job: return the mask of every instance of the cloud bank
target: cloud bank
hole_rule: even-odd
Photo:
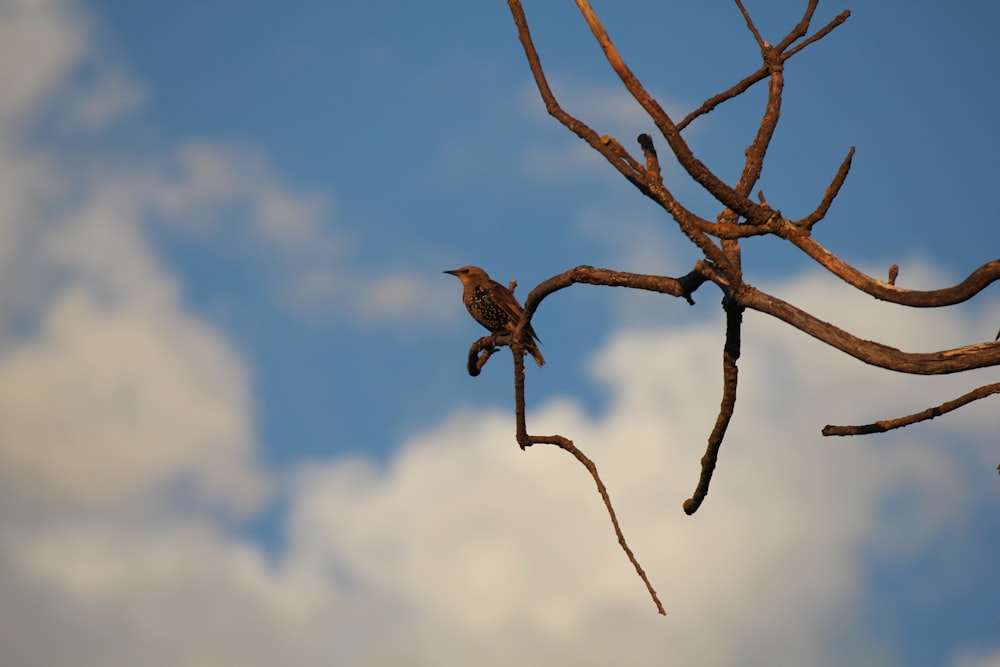
[[[270,469],[260,460],[250,388],[253,370],[225,335],[185,308],[174,276],[148,236],[148,217],[161,216],[219,233],[217,209],[234,206],[250,211],[236,235],[290,257],[337,256],[344,240],[323,226],[330,201],[289,191],[258,156],[215,144],[185,144],[118,168],[24,137],[31,119],[75,91],[67,82],[82,61],[101,69],[82,17],[62,2],[13,3],[3,7],[0,44],[37,57],[0,58],[0,165],[5,173],[0,208],[0,274],[8,288],[0,297],[0,663],[15,665],[304,665],[579,664],[819,665],[898,664],[897,649],[865,624],[877,564],[907,561],[960,534],[972,517],[995,512],[995,428],[987,407],[974,406],[934,424],[877,439],[826,442],[817,435],[822,423],[894,416],[960,393],[964,381],[942,378],[918,382],[862,367],[783,327],[748,314],[740,402],[711,494],[696,517],[683,516],[679,505],[693,487],[702,446],[718,405],[721,345],[719,321],[666,328],[622,328],[591,354],[591,380],[606,391],[607,403],[594,414],[570,394],[533,408],[532,430],[566,433],[599,464],[630,542],[670,612],[659,618],[616,543],[593,484],[573,460],[552,449],[517,450],[508,412],[456,410],[442,422],[401,439],[391,460],[338,459],[303,462],[287,470]],[[824,315],[913,349],[988,337],[996,323],[959,311],[945,322],[919,312],[884,318],[884,306],[853,298],[822,277],[805,274],[785,296],[799,303],[823,303]],[[93,128],[141,103],[141,93],[111,69],[97,80],[108,90],[75,121]],[[354,317],[396,317],[413,304],[394,299],[407,277],[401,274],[376,287],[367,316],[349,302],[334,302]],[[278,520],[283,545],[273,549],[244,529],[277,495],[286,505]],[[997,644],[956,645],[953,665],[982,667],[1000,662]],[[307,296],[336,294],[346,272],[292,276],[305,281]],[[954,573],[946,567],[932,572],[946,590]],[[987,605],[953,613],[989,614]]]
[[[186,433],[162,433],[156,420],[136,421],[131,411],[92,410],[94,423],[107,430],[131,428],[130,439],[169,459],[142,458],[128,466],[82,468],[90,483],[10,486],[1,552],[6,590],[0,603],[4,652],[17,664],[74,662],[85,664],[236,664],[501,664],[542,659],[566,664],[662,664],[663,659],[708,665],[897,664],[889,647],[864,628],[872,554],[889,561],[913,558],[991,503],[993,441],[987,411],[974,409],[931,428],[865,441],[823,441],[816,432],[826,417],[881,415],[920,405],[913,382],[847,362],[801,335],[750,317],[737,415],[709,499],[694,518],[679,509],[696,480],[698,456],[718,400],[719,323],[618,332],[592,358],[592,377],[609,391],[607,407],[589,415],[569,396],[537,407],[530,416],[531,429],[567,433],[597,461],[619,511],[623,527],[669,611],[658,617],[618,547],[590,478],[567,455],[541,446],[522,454],[513,442],[511,414],[460,410],[433,428],[406,439],[385,467],[361,459],[306,462],[285,474],[242,465],[280,487],[289,504],[283,527],[285,546],[276,556],[235,533],[211,506],[174,507],[155,490],[180,467],[198,471],[205,486],[238,507],[249,485],[229,481],[235,458],[212,460],[206,450],[182,446]],[[80,412],[65,445],[101,460],[114,437],[97,437]],[[818,278],[805,276],[798,290],[846,316],[864,316]],[[85,355],[57,348],[22,350],[14,359],[51,359],[36,372],[43,376]],[[40,439],[33,478],[62,480],[68,464]],[[127,356],[91,367],[86,376],[107,383],[135,361]],[[965,649],[954,664],[989,664],[989,646]],[[223,422],[242,423],[245,404],[213,404]],[[56,493],[74,493],[75,511],[55,510],[41,502]],[[164,399],[185,393],[157,371],[149,375]],[[239,386],[239,364],[213,369]],[[126,489],[130,503],[109,504],[109,489]],[[228,359],[223,348],[206,346],[204,361]],[[174,401],[177,410],[196,417],[203,406]],[[20,440],[3,438],[4,457],[16,455]],[[950,325],[969,335],[979,323],[961,320]],[[63,306],[85,319],[85,304]],[[44,401],[57,417],[70,408]],[[10,395],[9,373],[2,373],[0,384]],[[165,346],[189,350],[182,337]],[[934,333],[912,338],[917,347]]]

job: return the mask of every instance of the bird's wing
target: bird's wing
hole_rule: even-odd
[[[491,281],[491,291],[494,302],[499,306],[508,317],[514,327],[519,322],[523,312],[521,307],[517,300],[509,290],[495,281]],[[530,324],[526,328],[527,332],[532,339],[539,340]]]

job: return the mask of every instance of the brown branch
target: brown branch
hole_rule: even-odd
[[[751,145],[746,151],[746,159],[744,168],[735,188],[739,194],[747,197],[759,179],[763,168],[763,161],[779,120],[784,80],[782,62],[777,51],[769,47],[762,47],[766,66],[769,68],[770,80],[768,98],[758,131]],[[766,218],[754,220],[755,222],[764,222]]]
[[[890,346],[859,338],[784,301],[748,285],[744,285],[741,289],[733,291],[733,296],[741,305],[773,316],[833,347],[863,362],[886,369],[909,374],[929,375],[957,373],[977,368],[1000,365],[1000,343],[981,343],[932,353],[915,353],[905,352]]]
[[[763,66],[728,89],[705,100],[701,106],[691,112],[676,125],[678,131],[681,131],[697,118],[710,112],[720,104],[743,93],[755,84],[768,76],[768,68]]]
[[[888,284],[894,286],[896,280],[898,276],[899,268],[897,264],[892,264],[889,269],[888,276]]]
[[[719,226],[695,215],[681,205],[664,184],[656,150],[650,135],[642,133],[636,138],[646,159],[646,194],[668,211],[677,223],[681,231],[701,250],[705,257],[731,275],[738,273],[738,267],[731,264],[730,260],[724,251],[708,237]]]
[[[912,307],[925,308],[953,305],[968,300],[992,283],[1000,279],[1000,259],[988,262],[976,269],[962,282],[950,287],[933,290],[909,290],[875,279],[850,265],[829,251],[793,223],[789,222],[777,229],[776,234],[792,243],[832,273],[859,290],[880,300]]]
[[[740,355],[742,315],[743,309],[726,297],[723,302],[727,317],[726,339],[723,356],[723,397],[715,425],[709,437],[705,453],[701,460],[701,471],[696,488],[692,496],[683,503],[683,508],[686,514],[691,515],[697,511],[707,495],[712,477],[717,463],[719,452],[735,407],[737,393],[738,375],[737,361]]]
[[[608,135],[602,135],[600,138],[601,143],[609,147],[613,153],[626,163],[632,171],[641,175],[643,171],[641,166],[636,159],[632,157],[620,142],[615,138]]]
[[[867,425],[843,426],[827,425],[822,430],[823,436],[839,436],[864,435],[884,432],[941,416],[972,402],[1000,392],[1000,382],[980,387],[950,401],[945,402],[938,406],[928,408],[922,411],[898,418],[878,421]]]
[[[747,25],[759,47],[762,51],[768,47],[767,41],[763,39],[744,6],[741,0],[735,0],[736,4],[740,11]]]
[[[726,260],[703,232],[712,225],[681,205],[659,179],[649,178],[639,164],[618,141],[606,135],[601,136],[586,124],[566,112],[555,97],[547,81],[521,5],[520,0],[508,0],[521,43],[538,90],[548,113],[605,157],[607,161],[641,192],[661,205],[680,224],[682,229],[710,260],[721,263]]]
[[[683,207],[664,184],[657,153],[649,134],[637,137],[646,164],[633,157],[615,138],[599,134],[561,107],[548,83],[530,33],[520,0],[507,0],[530,68],[547,112],[596,150],[640,191],[667,211],[704,256],[687,275],[677,278],[639,274],[579,266],[540,283],[528,294],[520,321],[510,334],[487,336],[475,342],[469,352],[468,372],[475,376],[499,346],[510,345],[514,359],[518,445],[523,449],[534,444],[552,444],[572,454],[590,473],[602,497],[621,546],[645,584],[660,613],[665,613],[645,574],[626,543],[606,489],[593,462],[562,435],[538,436],[528,434],[525,415],[524,331],[542,301],[552,293],[576,283],[627,287],[682,297],[693,304],[692,293],[708,280],[718,284],[726,295],[723,302],[727,315],[726,343],[723,356],[723,394],[720,409],[702,460],[700,477],[693,495],[684,504],[685,513],[693,514],[706,497],[736,400],[742,312],[746,307],[770,315],[863,362],[894,371],[915,374],[947,374],[1000,364],[1000,343],[984,343],[930,353],[908,353],[883,344],[862,339],[742,281],[739,238],[771,234],[787,240],[850,285],[881,300],[916,307],[934,307],[963,302],[1000,278],[1000,259],[985,264],[956,286],[926,291],[900,289],[894,285],[898,270],[891,270],[888,284],[870,277],[833,255],[811,237],[812,228],[826,216],[848,176],[854,153],[852,146],[814,211],[794,223],[767,204],[761,192],[759,205],[748,197],[762,175],[763,163],[780,117],[786,61],[845,22],[851,12],[844,11],[807,38],[819,0],[809,0],[800,22],[773,48],[760,33],[741,0],[734,0],[760,49],[763,66],[722,93],[712,96],[677,125],[630,70],[587,0],[574,0],[608,61],[630,94],[651,118],[684,171],[725,207],[713,223]],[[735,187],[725,183],[695,156],[680,133],[689,123],[727,100],[735,98],[766,77],[770,79],[766,106]],[[1000,384],[983,387],[955,400],[915,415],[858,427],[827,426],[825,435],[883,431],[934,417],[992,393],[1000,393]]]
[[[807,33],[813,16],[818,5],[818,0],[809,0],[805,11],[802,18],[782,40],[778,45],[779,50],[784,50]]]
[[[567,113],[558,102],[553,93],[542,68],[538,54],[533,42],[520,0],[507,0],[518,32],[519,38],[540,95],[548,113],[605,157],[610,164],[631,182],[642,189],[643,179],[631,166],[637,162],[633,159],[624,160],[616,148],[602,141],[601,137],[585,123]]]
[[[691,272],[679,278],[632,273],[592,267],[587,265],[582,265],[556,275],[537,285],[529,294],[524,303],[522,318],[513,335],[521,335],[523,328],[527,326],[541,302],[552,293],[578,283],[617,287],[623,287],[667,294],[683,298],[690,304],[695,304],[692,295],[704,282],[712,279],[712,268],[707,262],[699,261]]]
[[[606,508],[619,544],[646,588],[660,615],[667,614],[644,570],[628,545],[614,509],[607,489],[600,477],[596,464],[568,439],[560,435],[540,436],[529,435],[526,426],[524,388],[525,375],[524,362],[524,345],[520,338],[515,337],[511,342],[514,361],[516,413],[516,439],[522,450],[535,444],[552,444],[569,453],[587,469],[595,483]]]
[[[651,137],[645,133],[638,134],[637,140],[646,160],[646,166],[647,178],[652,179],[657,185],[663,185],[662,175],[657,153]]]
[[[696,109],[691,112],[681,121],[677,125],[678,132],[682,130],[699,117],[708,113],[725,101],[737,97],[758,82],[766,78],[770,72],[766,64],[759,69],[746,77],[728,89],[707,99]],[[816,4],[812,4],[811,9],[807,8],[804,20],[805,30],[799,30],[804,22],[800,22],[774,49],[780,53],[781,61],[786,61],[809,45],[824,37],[835,28],[845,22],[850,15],[850,11],[844,11],[815,34],[789,51],[784,51],[788,46],[805,34]],[[764,40],[758,39],[758,45]]]
[[[810,37],[792,49],[784,53],[783,58],[786,60],[795,55],[803,49],[821,39],[831,32],[834,29],[845,22],[851,15],[850,10],[844,10],[825,26]],[[787,46],[782,43],[777,46],[782,52]]]
[[[759,206],[726,184],[695,156],[666,112],[637,79],[620,55],[590,4],[588,0],[576,0],[576,4],[598,42],[609,63],[633,97],[648,114],[662,134],[679,162],[688,174],[719,201],[728,207],[749,218],[759,218]]]
[[[474,377],[478,376],[491,355],[499,350],[499,346],[508,344],[509,335],[503,334],[494,334],[492,335],[483,337],[474,342],[470,348],[467,361],[467,371],[470,376]]]
[[[683,298],[690,304],[695,304],[692,295],[706,280],[721,280],[707,262],[699,261],[691,272],[677,279],[665,276],[657,276],[601,269],[585,265],[579,266],[552,277],[535,287],[525,301],[522,317],[512,334],[498,333],[482,337],[472,344],[468,353],[467,370],[472,377],[478,376],[491,355],[504,346],[514,347],[511,341],[522,334],[523,329],[530,325],[531,318],[542,300],[554,292],[578,283],[637,289],[667,294]]]
[[[826,191],[823,198],[818,206],[813,212],[794,223],[796,225],[811,230],[815,224],[824,218],[829,209],[845,181],[851,166],[855,148],[852,146]]]

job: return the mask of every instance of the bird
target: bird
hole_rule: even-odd
[[[510,290],[494,280],[481,268],[474,266],[465,266],[459,269],[443,271],[459,278],[463,285],[463,302],[469,312],[477,322],[494,334],[503,333],[512,334],[522,316],[522,308]],[[526,334],[525,349],[531,354],[538,366],[542,367],[545,361],[535,342],[541,342],[529,322],[524,331]]]

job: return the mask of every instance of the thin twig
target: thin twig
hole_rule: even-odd
[[[782,40],[776,47],[779,51],[783,51],[796,41],[807,34],[812,18],[818,5],[818,0],[809,0],[805,11],[802,18],[799,22]]]
[[[596,464],[568,439],[561,435],[535,436],[528,434],[526,424],[524,390],[525,380],[524,357],[524,346],[522,341],[516,337],[510,342],[514,360],[516,417],[516,439],[522,450],[535,444],[552,444],[570,453],[587,469],[595,483],[607,511],[619,544],[646,588],[660,615],[667,615],[665,610],[647,575],[627,543],[606,487],[600,477]]]
[[[821,29],[798,45],[783,54],[784,60],[790,58],[808,46],[816,42],[824,37],[837,27],[845,22],[851,15],[850,10],[844,10]]]
[[[763,39],[744,6],[741,0],[735,0],[736,4],[741,12],[749,30],[751,31],[759,47],[763,51],[767,46],[767,42]]]
[[[691,112],[675,126],[681,131],[697,118],[710,112],[720,104],[743,93],[755,84],[769,76],[769,66],[765,65],[729,88],[707,99],[696,109]],[[785,51],[787,41],[789,45],[802,35],[798,35],[798,26],[775,48],[781,55],[781,60],[786,61],[811,44],[823,38],[835,28],[845,22],[850,15],[850,11],[844,11],[816,33],[790,50]],[[807,7],[806,29],[812,15]]]
[[[738,96],[748,90],[751,86],[767,77],[769,69],[765,66],[746,77],[728,89],[707,99],[701,106],[691,112],[681,121],[677,125],[678,132],[682,130],[697,118],[710,112],[721,103]]]
[[[552,91],[540,62],[520,0],[508,0],[508,4],[518,31],[518,35],[534,79],[547,112],[604,156],[623,176],[638,186],[642,184],[642,175],[633,171],[632,164],[637,164],[635,160],[623,160],[623,156],[612,147],[602,142],[601,136],[585,123],[566,112],[560,105]]]
[[[794,223],[796,225],[811,230],[815,224],[824,218],[832,203],[839,193],[845,181],[850,169],[855,151],[855,148],[852,146],[826,191],[823,198],[818,206],[813,212]]]
[[[1000,392],[1000,382],[982,386],[950,401],[945,402],[938,406],[928,408],[922,411],[898,418],[878,421],[867,425],[844,426],[827,425],[822,430],[823,436],[839,436],[864,435],[884,432],[941,416],[972,402]]]

